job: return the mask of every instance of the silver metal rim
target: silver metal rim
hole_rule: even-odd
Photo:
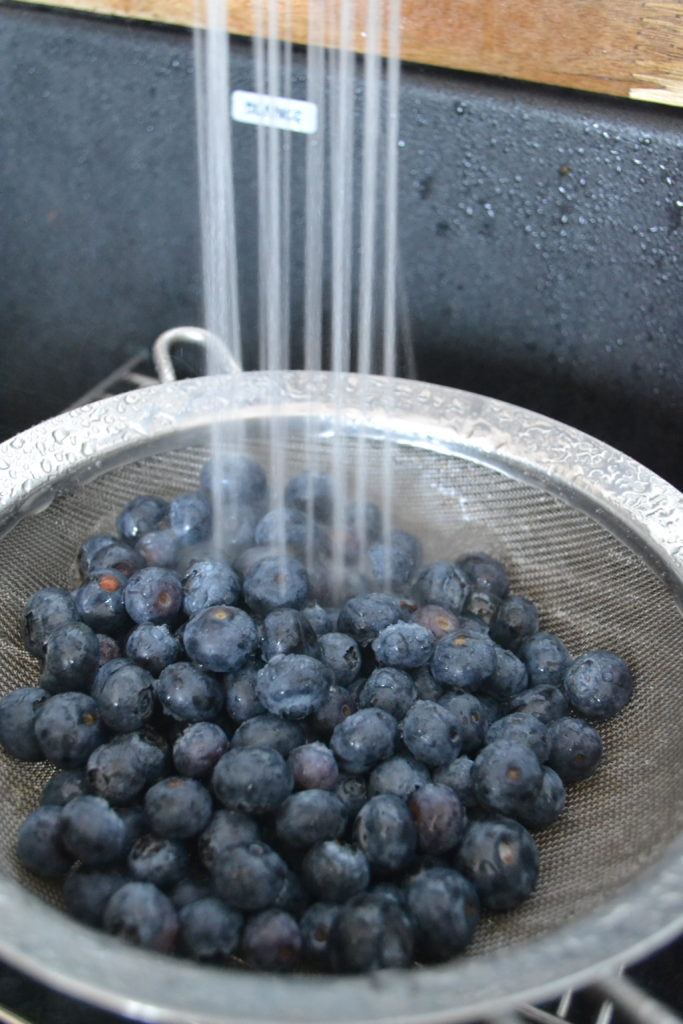
[[[52,496],[124,460],[164,448],[207,431],[213,421],[260,420],[272,414],[275,398],[279,417],[315,419],[322,431],[340,429],[375,436],[395,436],[403,443],[476,460],[567,498],[619,535],[656,569],[679,596],[683,593],[683,496],[668,484],[621,453],[569,427],[511,405],[456,390],[413,382],[349,376],[340,383],[326,373],[287,372],[197,379],[151,387],[72,410],[0,445],[0,528],[44,506]],[[197,966],[133,949],[69,921],[8,878],[0,879],[0,955],[14,966],[67,993],[125,1015],[153,1021],[219,1024],[248,1020],[264,1022],[458,1021],[489,1016],[521,1001],[537,1001],[589,981],[656,948],[683,928],[683,838],[680,834],[657,863],[650,866],[614,900],[549,935],[490,955],[468,957],[444,966],[350,978],[303,976],[285,978]]]

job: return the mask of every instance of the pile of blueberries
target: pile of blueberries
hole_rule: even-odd
[[[304,472],[288,482],[281,505],[268,509],[267,479],[259,463],[244,455],[228,454],[203,468],[198,491],[167,501],[155,496],[136,497],[118,514],[116,535],[101,533],[84,540],[77,557],[82,582],[74,591],[50,585],[29,597],[23,623],[26,648],[43,664],[38,685],[16,689],[0,701],[0,741],[9,755],[28,761],[46,760],[58,769],[18,833],[18,857],[28,870],[43,878],[63,878],[64,905],[74,917],[144,948],[264,970],[362,971],[448,960],[470,943],[482,912],[511,910],[536,888],[540,860],[533,832],[554,824],[565,806],[565,787],[590,777],[600,761],[603,743],[594,725],[620,712],[631,696],[634,678],[622,658],[601,649],[572,657],[559,636],[542,630],[532,601],[511,593],[503,564],[482,552],[421,566],[419,540],[401,529],[382,539],[380,511],[370,502],[334,512],[332,480],[323,473]],[[325,577],[334,547],[341,551],[359,591],[332,608]]]

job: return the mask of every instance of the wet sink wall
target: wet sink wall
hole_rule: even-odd
[[[683,487],[683,268],[683,139],[680,113],[668,108],[414,67],[405,70],[402,93],[400,234],[403,254],[401,281],[420,376],[507,399],[567,421],[621,448]],[[0,196],[0,433],[4,437],[63,408],[168,327],[201,320],[198,224],[191,36],[181,30],[0,3]],[[255,219],[253,128],[237,127],[237,202],[246,226]],[[256,233],[240,251],[245,320],[255,324]],[[234,87],[252,88],[251,50],[245,42],[234,54]],[[303,180],[295,176],[295,221],[303,209]],[[300,324],[300,303],[295,297],[293,323]]]

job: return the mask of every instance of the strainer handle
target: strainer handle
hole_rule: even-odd
[[[17,1015],[1,1006],[0,1007],[0,1024],[29,1024],[29,1022],[24,1018]]]
[[[202,328],[190,326],[183,326],[170,329],[158,336],[152,347],[152,357],[156,371],[161,382],[166,383],[175,381],[177,377],[171,353],[174,346],[181,344],[191,344],[203,348],[207,353],[211,351],[216,360],[218,371],[230,374],[240,372],[240,367],[226,346],[214,335]]]

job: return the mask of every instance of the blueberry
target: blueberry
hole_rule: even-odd
[[[361,850],[337,840],[327,840],[313,846],[306,854],[302,863],[302,874],[304,882],[312,894],[318,898],[334,903],[342,903],[367,889],[370,881],[370,866],[367,858]]]
[[[35,735],[45,758],[59,768],[74,769],[83,767],[94,749],[102,743],[104,734],[96,702],[88,695],[78,692],[68,692],[54,695],[45,701],[38,710],[35,719]]]
[[[517,815],[518,819],[528,830],[538,830],[548,827],[556,821],[564,811],[566,799],[565,787],[560,777],[552,768],[545,766],[543,770],[543,777],[541,787],[533,802],[524,808],[522,812]]]
[[[351,774],[364,774],[393,754],[396,740],[397,724],[393,716],[378,708],[364,708],[350,716],[336,726],[332,734],[330,745],[342,770]]]
[[[562,640],[554,634],[546,632],[541,632],[528,637],[521,642],[518,651],[519,656],[526,666],[529,679],[529,685],[533,687],[548,684],[561,686],[567,669],[571,663],[571,656]]]
[[[236,909],[250,912],[262,910],[272,906],[280,891],[287,874],[287,866],[278,854],[264,842],[252,841],[230,847],[225,856],[215,858],[210,866],[213,882],[219,896],[230,906]]]
[[[226,678],[226,709],[231,718],[238,723],[244,722],[251,718],[264,713],[265,709],[256,696],[256,677],[258,669],[256,665],[249,662],[233,674],[229,674]]]
[[[365,780],[362,776],[352,775],[342,775],[339,780],[334,790],[340,798],[345,806],[347,817],[353,820],[368,798],[368,788]]]
[[[157,781],[165,772],[168,765],[168,753],[165,741],[150,729],[139,732],[120,735],[96,748],[89,757],[86,770],[88,782],[95,792],[116,806],[130,804],[151,784]]]
[[[173,530],[167,528],[165,529],[152,531],[143,535],[137,542],[135,546],[136,552],[141,555],[146,565],[169,569],[176,569],[181,549],[181,540]]]
[[[459,754],[461,747],[461,740],[457,718],[444,707],[434,702],[421,700],[414,703],[401,723],[401,738],[412,755],[418,760],[433,768],[446,764]]]
[[[205,867],[209,869],[215,861],[223,859],[229,855],[228,851],[235,846],[259,840],[260,836],[258,824],[254,819],[240,812],[219,809],[213,815],[209,823],[199,837],[198,850],[200,858]]]
[[[335,684],[342,686],[348,686],[358,677],[361,667],[361,656],[359,647],[355,640],[347,634],[336,632],[328,632],[319,637],[319,658],[332,672]]]
[[[421,605],[431,605],[441,607],[447,611],[456,615],[462,611],[469,592],[469,584],[466,576],[462,569],[452,562],[438,561],[429,565],[421,572],[416,581],[414,591],[417,599]]]
[[[295,654],[275,655],[257,674],[256,695],[265,708],[273,714],[292,719],[301,719],[307,717],[322,706],[326,698],[333,680],[332,672],[320,661],[305,655]]]
[[[432,962],[443,962],[460,952],[470,943],[479,922],[479,899],[473,886],[462,874],[452,869],[443,867],[424,868],[406,882],[406,898],[408,910],[414,923],[417,955],[422,960]]]
[[[474,790],[478,801],[485,809],[513,817],[524,810],[537,796],[542,784],[542,768],[531,748],[521,743],[507,740],[497,740],[483,748],[475,760],[472,775]]]
[[[549,766],[555,770],[566,785],[584,780],[594,773],[602,757],[603,746],[601,737],[595,728],[580,718],[561,717],[548,725],[548,734],[550,742],[550,752],[547,759]]]
[[[101,866],[117,861],[123,852],[125,836],[124,824],[113,808],[102,797],[91,795],[77,796],[62,808],[62,841],[67,850],[82,863],[88,866]]]
[[[330,738],[335,728],[358,710],[358,700],[351,690],[333,683],[329,689],[325,702],[310,716],[309,723],[314,734],[326,740]]]
[[[568,713],[568,704],[564,692],[559,688],[551,684],[544,684],[523,691],[510,700],[509,707],[511,711],[520,711],[534,715],[546,724]]]
[[[46,587],[34,593],[25,604],[23,612],[23,638],[26,649],[32,654],[39,657],[43,656],[45,645],[51,633],[58,627],[77,620],[79,616],[74,600],[69,592],[59,587]]]
[[[382,513],[380,507],[373,502],[360,500],[351,500],[345,505],[344,518],[346,529],[357,538],[362,536],[366,542],[376,540],[381,536],[382,524]]]
[[[318,902],[311,905],[305,912],[299,921],[302,940],[302,947],[306,961],[318,967],[330,967],[330,952],[329,945],[331,930],[340,911],[339,904],[323,902]]]
[[[96,927],[101,927],[105,908],[109,899],[127,880],[119,871],[77,866],[66,877],[63,888],[64,903],[67,911],[73,917],[86,924]]]
[[[387,626],[406,618],[406,612],[399,598],[389,594],[379,593],[371,593],[350,598],[340,610],[337,629],[350,635],[359,643],[364,645],[371,641]]]
[[[275,810],[293,790],[293,780],[291,770],[282,756],[275,750],[253,747],[231,749],[221,757],[213,771],[212,784],[217,799],[229,810],[241,811],[247,814],[263,814]]]
[[[472,635],[467,631],[460,629],[454,633],[448,634],[436,643],[431,663],[431,672],[435,679],[444,686],[475,692],[481,690],[483,683],[494,673],[496,665],[495,644],[486,636]]]
[[[404,870],[409,866],[415,857],[418,835],[416,827],[410,812],[404,800],[390,793],[371,797],[358,814],[355,820],[353,830],[354,839],[367,858],[374,870],[386,873],[393,873]]]
[[[41,804],[63,806],[75,797],[90,794],[90,789],[85,772],[78,770],[64,770],[56,773],[44,786],[41,795]]]
[[[534,752],[541,763],[546,761],[550,752],[550,741],[548,729],[544,723],[536,716],[527,712],[514,712],[498,719],[488,728],[486,737],[489,744],[498,740],[510,740],[529,746]]]
[[[295,919],[289,914],[279,909],[267,909],[249,919],[244,930],[242,950],[247,963],[254,967],[269,971],[290,971],[296,967],[300,958],[302,946],[301,932]]]
[[[200,667],[213,672],[235,672],[245,664],[258,646],[258,632],[255,624],[250,615],[238,608],[226,605],[209,606],[195,615],[188,622],[184,630],[183,641],[189,658]]]
[[[293,748],[288,756],[288,763],[292,772],[295,789],[300,790],[315,789],[334,790],[339,780],[339,769],[333,753],[323,742],[311,742]]]
[[[509,589],[509,580],[507,572],[502,563],[486,553],[473,553],[460,557],[455,564],[463,571],[474,590],[488,592],[501,599],[506,597]]]
[[[574,661],[565,674],[564,687],[568,699],[572,707],[579,715],[592,720],[603,721],[613,717],[623,709],[631,698],[634,686],[633,676],[626,662],[618,656],[606,650],[596,650],[581,655]]]
[[[303,616],[319,638],[323,635],[334,631],[336,616],[330,611],[324,608],[316,602],[305,605],[301,612]]]
[[[529,680],[526,667],[523,661],[509,649],[496,645],[494,650],[495,658],[495,665],[493,673],[482,683],[481,692],[500,702],[506,702],[512,699],[525,690],[529,688]]]
[[[117,669],[110,674],[99,687],[96,699],[102,721],[108,728],[115,732],[131,732],[141,728],[151,717],[154,711],[154,699],[153,678],[151,674],[139,666],[124,661]]]
[[[519,905],[535,888],[538,876],[539,864],[538,850],[532,837],[522,825],[513,819],[474,820],[468,827],[457,855],[457,862],[460,869],[473,883],[484,906],[495,911],[509,910]]]
[[[436,784],[448,786],[456,793],[464,807],[473,807],[477,804],[472,778],[473,761],[468,756],[461,756],[454,759],[449,763],[436,769],[433,774],[433,780]]]
[[[410,966],[413,961],[415,944],[412,922],[403,908],[370,892],[357,897],[341,908],[332,925],[329,937],[329,956],[331,965],[335,971],[357,972]]]
[[[303,654],[318,658],[319,648],[317,638],[307,621],[298,610],[291,608],[278,608],[267,614],[262,622],[261,656],[265,662],[279,654]]]
[[[463,614],[475,616],[480,620],[488,627],[496,616],[500,603],[500,599],[490,592],[474,590],[470,592],[463,609]]]
[[[106,931],[121,938],[134,945],[160,952],[170,952],[174,946],[178,930],[178,920],[176,912],[170,900],[158,889],[150,883],[140,882],[128,882],[115,891],[107,903],[103,917],[103,926]]]
[[[200,779],[210,775],[216,763],[228,748],[229,742],[225,732],[215,723],[203,721],[188,725],[173,744],[173,760],[176,770],[180,775]]]
[[[31,872],[41,877],[52,878],[66,874],[75,858],[66,850],[62,840],[62,808],[57,805],[46,805],[40,807],[28,815],[20,827],[17,842],[17,851],[20,862]]]
[[[151,883],[162,889],[167,889],[177,884],[186,876],[189,866],[189,855],[186,845],[177,839],[159,836],[148,833],[139,837],[130,848],[127,859],[128,871],[134,880]]]
[[[395,667],[405,669],[414,669],[429,663],[434,652],[435,640],[431,630],[413,621],[394,623],[384,628],[373,642],[372,646],[378,665]]]
[[[119,515],[116,523],[117,529],[123,539],[130,543],[134,543],[142,536],[156,529],[161,522],[167,518],[169,510],[169,505],[167,501],[156,496],[144,495],[135,498],[126,505]]]
[[[438,701],[443,697],[446,691],[442,684],[437,682],[431,673],[429,667],[423,666],[414,672],[412,676],[419,699]]]
[[[524,639],[533,635],[539,631],[539,616],[534,604],[528,599],[519,595],[512,595],[504,599],[501,603],[490,627],[491,638],[499,645],[515,650]]]
[[[450,691],[439,698],[438,703],[456,718],[461,742],[461,750],[465,753],[476,752],[483,746],[486,732],[486,724],[485,715],[481,701],[478,697],[470,693],[461,693]]]
[[[122,573],[114,569],[93,570],[89,578],[75,593],[75,602],[80,618],[96,632],[116,635],[130,626],[130,620],[125,604],[125,590],[128,578]]]
[[[248,456],[226,452],[220,452],[202,466],[200,477],[200,485],[202,490],[208,493],[212,493],[225,504],[249,505],[253,506],[262,504],[267,496],[267,481],[264,471],[257,461]]]
[[[154,566],[148,566],[137,571],[130,577],[124,593],[125,606],[129,616],[136,623],[150,622],[154,624],[173,624],[177,622],[182,607],[183,593],[181,581],[177,574],[171,570]]]
[[[182,648],[180,641],[171,631],[167,624],[142,623],[138,625],[131,631],[126,642],[125,652],[128,659],[145,669],[154,676],[158,676],[165,667],[180,659]]]
[[[271,510],[257,523],[254,533],[255,544],[276,549],[283,543],[297,558],[304,559],[310,554],[314,557],[330,555],[330,540],[327,531],[318,523],[309,519],[300,509],[283,507]]]
[[[209,878],[200,873],[196,875],[192,874],[185,876],[169,890],[169,895],[175,908],[179,911],[190,904],[214,896],[213,889]]]
[[[131,805],[121,806],[115,808],[117,814],[123,823],[124,829],[124,835],[123,852],[127,857],[133,845],[144,835],[149,831],[149,822],[143,807],[132,803]]]
[[[313,519],[326,523],[331,522],[333,511],[334,492],[331,478],[326,474],[305,471],[290,480],[285,488],[284,499],[286,507],[296,509]]]
[[[120,573],[127,578],[131,576],[137,571],[143,568],[144,560],[143,555],[130,545],[117,539],[112,543],[97,550],[90,558],[90,576],[99,571],[107,571],[112,570]]]
[[[27,761],[41,761],[44,755],[35,733],[36,716],[50,695],[44,689],[32,686],[18,688],[5,695],[0,701],[0,742],[5,751],[12,756]]]
[[[271,748],[285,757],[296,747],[301,745],[305,739],[305,734],[299,723],[279,717],[269,713],[264,713],[253,717],[240,725],[232,737],[232,744],[233,748],[244,747],[254,747]]]
[[[447,786],[429,782],[416,790],[406,799],[417,830],[418,850],[423,853],[437,855],[453,850],[459,843],[464,833],[466,825],[466,816],[463,805],[453,789]]]
[[[286,798],[277,811],[275,822],[277,837],[286,847],[304,849],[324,840],[339,838],[345,829],[347,818],[342,800],[334,793],[320,789],[308,789],[299,791]]]
[[[179,942],[182,949],[190,957],[199,961],[226,961],[237,948],[242,933],[243,919],[240,913],[228,907],[216,897],[207,897],[191,903],[178,911],[180,926]]]
[[[122,651],[117,639],[102,633],[97,634],[99,650],[99,662],[100,666],[109,661],[117,659],[122,657]]]
[[[406,672],[394,667],[381,667],[373,671],[359,692],[359,707],[374,707],[379,708],[387,712],[397,719],[403,718],[418,696],[416,687],[411,676]]]
[[[163,669],[158,679],[154,683],[155,694],[165,713],[178,721],[185,722],[212,721],[216,719],[223,709],[224,703],[223,688],[215,677],[186,662],[177,662]]]
[[[98,667],[100,651],[96,633],[84,622],[71,622],[58,627],[50,634],[45,646],[45,658],[40,683],[43,689],[53,693],[88,689]]]
[[[211,819],[213,804],[208,790],[196,779],[179,776],[171,776],[157,782],[146,791],[144,802],[145,810],[153,831],[159,836],[175,839],[187,839],[203,831]]]
[[[216,559],[210,560],[194,560],[182,579],[184,594],[183,609],[186,616],[190,618],[206,608],[215,605],[234,606],[241,596],[241,582],[239,576],[227,563]]]
[[[413,534],[403,530],[393,530],[387,541],[375,541],[369,545],[367,555],[371,577],[377,582],[386,586],[404,587],[412,580],[421,558],[421,545]]]
[[[368,782],[368,792],[369,796],[388,794],[394,795],[405,799],[416,790],[430,781],[430,775],[426,766],[411,758],[402,756],[394,756],[382,762],[371,772]]]
[[[437,641],[447,634],[455,632],[461,626],[461,618],[456,614],[440,605],[434,604],[424,604],[417,608],[411,615],[411,621],[415,622],[430,630]]]
[[[245,576],[243,584],[243,591],[245,603],[252,611],[263,616],[274,609],[284,607],[303,608],[309,600],[311,595],[310,581],[305,568],[298,560],[289,556],[282,557],[266,557],[259,561]]]
[[[89,575],[93,568],[92,563],[92,559],[98,551],[112,544],[117,542],[120,538],[108,533],[98,533],[87,538],[82,544],[79,549],[77,557],[78,566],[81,577],[84,581]]]
[[[196,544],[208,539],[211,532],[211,503],[205,494],[201,492],[192,492],[178,497],[171,501],[168,516],[171,528],[176,534],[183,544],[190,545]]]

